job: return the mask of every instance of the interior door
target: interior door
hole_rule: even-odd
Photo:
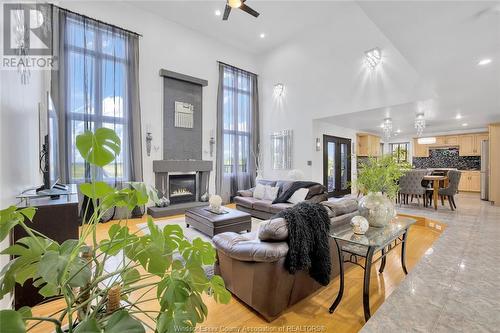
[[[350,180],[351,182],[351,139],[336,137],[327,135],[323,135],[323,176],[324,184],[327,188],[329,196],[342,196],[351,193]]]

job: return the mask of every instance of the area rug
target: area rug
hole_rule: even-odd
[[[185,222],[185,217],[174,218],[161,220],[157,220],[153,223],[157,226],[162,230],[167,225],[171,224],[175,224],[179,225],[182,229],[186,238],[191,241],[198,237],[205,241],[212,243],[212,241],[210,237],[204,234],[191,226],[188,228]],[[251,231],[257,231],[260,224],[264,220],[257,219],[252,217],[252,224]],[[142,231],[145,234],[149,234],[149,230],[146,223],[142,223],[137,225],[138,229]]]
[[[167,225],[177,224],[182,228],[184,235],[187,239],[191,241],[196,238],[200,238],[205,241],[213,244],[211,238],[191,226],[188,229],[185,222],[185,217],[181,217],[175,218],[161,220],[157,220],[153,223],[157,226],[162,230]],[[211,278],[214,274],[214,266],[210,265],[211,266],[203,266],[204,271],[208,278]],[[251,231],[257,231],[260,223],[264,221],[263,220],[252,218],[252,224]],[[149,230],[146,223],[142,223],[137,225],[138,229],[142,231],[145,234],[150,234]],[[182,257],[178,254],[175,254],[173,258],[183,261]]]

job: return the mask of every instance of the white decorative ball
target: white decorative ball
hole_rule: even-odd
[[[218,212],[219,211],[222,204],[222,198],[218,195],[212,195],[211,197],[210,195],[209,204],[211,209]]]
[[[351,223],[350,223],[353,227],[353,232],[356,234],[365,234],[366,232],[369,228],[369,223],[367,219],[365,217],[361,216],[356,216],[351,219]]]

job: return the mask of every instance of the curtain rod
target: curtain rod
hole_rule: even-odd
[[[102,21],[86,15],[79,13],[73,11],[53,4],[49,4],[53,7],[57,7],[59,9],[72,14],[78,15],[90,20],[113,27],[124,31],[130,34],[136,35],[137,36],[142,37],[142,35],[136,32],[126,29],[123,28],[119,26]]]
[[[227,63],[221,61],[217,61],[218,63],[226,66],[231,67],[235,69],[249,73],[253,75],[258,76],[258,74],[251,72],[246,70]]]

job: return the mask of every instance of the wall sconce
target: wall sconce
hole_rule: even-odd
[[[320,138],[316,138],[315,141],[315,145],[316,151],[321,151],[321,142]]]
[[[212,136],[209,141],[210,147],[210,157],[213,157],[215,142],[216,144],[215,138]]]
[[[146,148],[147,156],[149,157],[151,154],[151,146],[153,138],[152,134],[151,132],[147,132],[146,137]]]
[[[278,83],[274,85],[273,93],[275,97],[280,97],[284,94],[285,88],[283,83]]]
[[[214,147],[216,142],[214,136],[215,136],[215,132],[213,128],[210,132],[210,137],[209,142],[210,148],[209,153],[210,151],[210,157],[213,157],[214,151]]]

